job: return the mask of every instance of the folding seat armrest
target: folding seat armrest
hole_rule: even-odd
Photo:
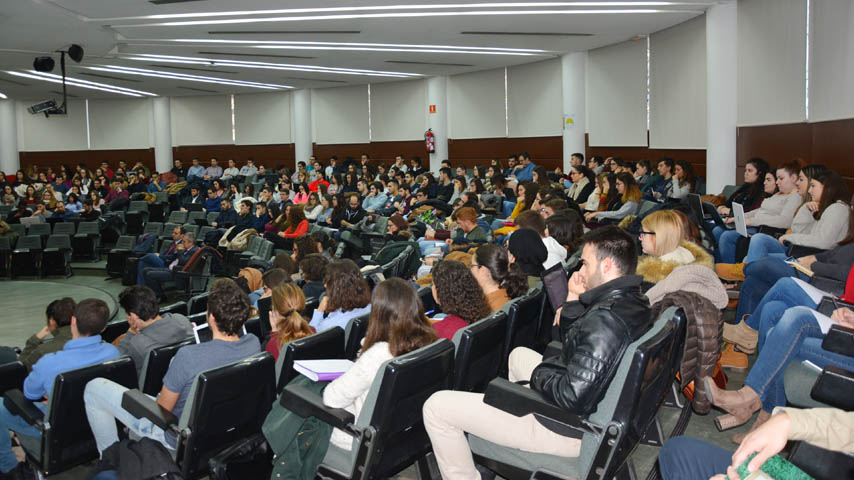
[[[26,398],[21,390],[16,389],[14,390],[8,390],[4,395],[4,405],[10,413],[17,415],[21,417],[30,424],[39,428],[43,425],[44,412],[35,406],[34,402]]]
[[[820,290],[831,293],[840,296],[844,293],[845,284],[841,281],[834,279],[817,275],[814,275],[808,282]]]
[[[854,389],[854,372],[849,371],[833,366],[829,366],[824,369],[815,383],[811,391],[812,398],[818,401],[846,411],[854,411],[854,399],[850,394]]]
[[[355,418],[353,414],[344,409],[333,408],[325,406],[321,396],[299,385],[287,385],[282,392],[280,400],[280,404],[291,411],[305,418],[314,417],[336,428],[355,434],[358,432],[354,426]]]
[[[514,383],[502,378],[496,378],[488,384],[483,401],[489,405],[518,417],[533,414],[549,429],[562,435],[580,439],[584,433],[600,433],[601,429],[575,414],[566,410],[544,398],[542,394],[524,386]]]
[[[536,470],[532,475],[529,480],[567,480],[570,478],[556,473],[546,470]]]
[[[854,357],[854,329],[849,328],[838,325],[833,325],[824,338],[822,344],[822,349],[839,354]]]
[[[180,301],[164,307],[160,308],[159,312],[160,314],[171,313],[177,313],[186,316],[188,311],[188,306],[186,301]]]
[[[562,351],[562,344],[558,341],[551,341],[546,347],[543,353],[543,359],[557,357],[561,355]]]
[[[136,389],[128,390],[123,394],[121,406],[129,413],[137,418],[146,418],[159,427],[164,430],[170,430],[176,433],[180,433],[178,426],[179,419],[171,412],[162,407],[153,399]]]

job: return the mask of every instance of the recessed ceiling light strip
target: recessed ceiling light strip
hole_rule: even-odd
[[[250,18],[237,18],[214,20],[197,20],[136,24],[109,25],[113,28],[123,28],[169,26],[213,25],[311,21],[361,19],[404,18],[463,16],[553,15],[619,14],[674,13],[700,14],[704,12],[699,9],[668,10],[658,9],[623,9],[619,10],[593,9],[585,10],[573,9],[571,10],[500,10],[478,11],[444,11],[349,14],[305,16],[272,17]]]
[[[424,49],[431,48],[447,50],[499,51],[504,52],[541,53],[555,53],[547,50],[535,49],[466,46],[415,44],[375,43],[345,42],[292,41],[276,40],[241,40],[219,39],[185,39],[171,39],[167,40],[155,39],[140,39],[126,40],[126,43],[161,41],[188,43],[211,43],[234,44],[265,45],[296,45],[319,46],[364,47],[391,48],[403,48]]]
[[[203,18],[208,17],[295,14],[343,12],[426,10],[455,9],[515,8],[560,7],[642,7],[693,6],[698,6],[698,3],[688,2],[660,1],[583,1],[579,2],[522,2],[453,4],[411,5],[391,5],[339,7],[281,9],[207,12],[200,12],[105,18],[88,18],[87,21],[98,22],[125,20],[167,19],[174,18]],[[708,5],[715,2],[707,2],[702,5]]]
[[[160,78],[165,78],[188,81],[247,87],[271,90],[294,88],[292,86],[232,80],[213,77],[190,75],[177,73],[118,66],[90,66],[84,67],[92,70]]]
[[[156,94],[144,91],[136,90],[123,87],[117,86],[70,77],[66,77],[66,82],[73,82],[79,84],[95,86],[117,90],[141,95],[156,96]],[[61,81],[62,77],[61,76],[44,72],[39,72],[32,70],[27,70],[26,73],[56,79]]]
[[[4,94],[1,92],[0,93],[0,99],[7,99],[8,97]]]
[[[206,65],[257,68],[267,68],[279,70],[289,70],[311,72],[343,74],[409,78],[422,76],[420,74],[389,71],[384,71],[315,66],[237,60],[179,56],[152,54],[136,54],[132,56],[123,56],[119,58],[140,61],[149,61],[156,60],[160,62],[167,62]]]
[[[73,86],[119,94],[136,97],[143,97],[144,95],[129,92],[115,89],[108,86],[103,87],[83,84],[67,80],[65,84]],[[44,81],[52,83],[61,84],[62,80],[53,78],[30,74],[22,72],[10,71],[4,71],[8,74],[21,77]]]

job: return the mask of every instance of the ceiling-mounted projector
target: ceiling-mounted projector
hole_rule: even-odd
[[[27,108],[28,112],[32,114],[37,114],[45,112],[50,113],[51,110],[57,110],[57,105],[56,101],[51,99],[38,103]]]

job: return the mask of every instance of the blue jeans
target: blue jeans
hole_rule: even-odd
[[[769,235],[763,234],[754,234],[750,240],[750,245],[747,254],[743,260],[743,263],[748,263],[753,262],[772,254],[781,254],[785,255],[786,249],[779,240]]]
[[[122,397],[127,388],[119,384],[103,378],[96,378],[87,383],[84,392],[84,399],[87,418],[95,438],[97,449],[101,453],[114,443],[119,441],[116,420],[128,427],[130,431],[140,437],[146,437],[156,440],[169,449],[174,450],[175,448],[167,443],[164,431],[145,418],[138,419],[121,407]]]
[[[0,401],[0,472],[6,473],[15,468],[19,463],[16,458],[14,453],[11,448],[11,439],[8,433],[9,429],[19,435],[40,438],[42,433],[35,427],[26,422],[23,418],[13,414],[7,410],[4,404]],[[39,402],[34,404],[39,408],[45,410],[45,405]]]
[[[741,236],[735,229],[727,229],[723,227],[716,226],[713,230],[713,234],[716,240],[715,257],[717,263],[736,263],[736,257],[735,259],[737,241]],[[758,231],[758,228],[749,227],[747,229],[748,233],[754,233]]]
[[[766,343],[775,346],[761,351],[744,384],[750,387],[761,397],[763,411],[770,413],[774,407],[787,405],[783,379],[783,373],[790,362],[801,362],[807,359],[821,368],[831,365],[854,371],[854,358],[829,352],[820,348],[824,336],[810,308],[802,307],[789,308],[776,325],[767,334]]]
[[[138,263],[137,274],[137,285],[145,285],[142,273],[145,268],[165,268],[166,266],[163,260],[160,256],[153,253],[149,253],[141,257]]]
[[[759,331],[758,348],[762,350],[768,334],[777,324],[786,311],[792,307],[802,306],[813,309],[818,306],[812,299],[797,283],[793,278],[789,277],[779,280],[762,299],[753,314],[745,322],[753,329]]]
[[[746,314],[753,314],[761,300],[780,279],[790,277],[799,278],[803,280],[809,280],[806,276],[796,270],[776,255],[773,255],[744,265],[745,280],[742,284],[740,292],[737,314],[736,318],[740,320]]]
[[[435,249],[439,244],[444,245],[444,241],[438,240],[427,240],[422,238],[417,241],[419,245],[422,257],[430,250]]]
[[[659,453],[658,462],[663,480],[706,480],[717,474],[726,473],[727,468],[731,465],[733,452],[728,451],[704,441],[688,437],[680,436],[669,440],[663,445]]]

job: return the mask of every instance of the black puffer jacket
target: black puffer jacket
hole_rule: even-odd
[[[651,326],[653,322],[649,302],[640,289],[642,277],[637,274],[618,278],[582,294],[578,301],[566,302],[563,306],[560,319],[563,342],[561,356],[545,359],[532,373],[531,386],[556,404],[577,414],[586,415],[593,412],[604,395],[628,345],[642,336]]]

